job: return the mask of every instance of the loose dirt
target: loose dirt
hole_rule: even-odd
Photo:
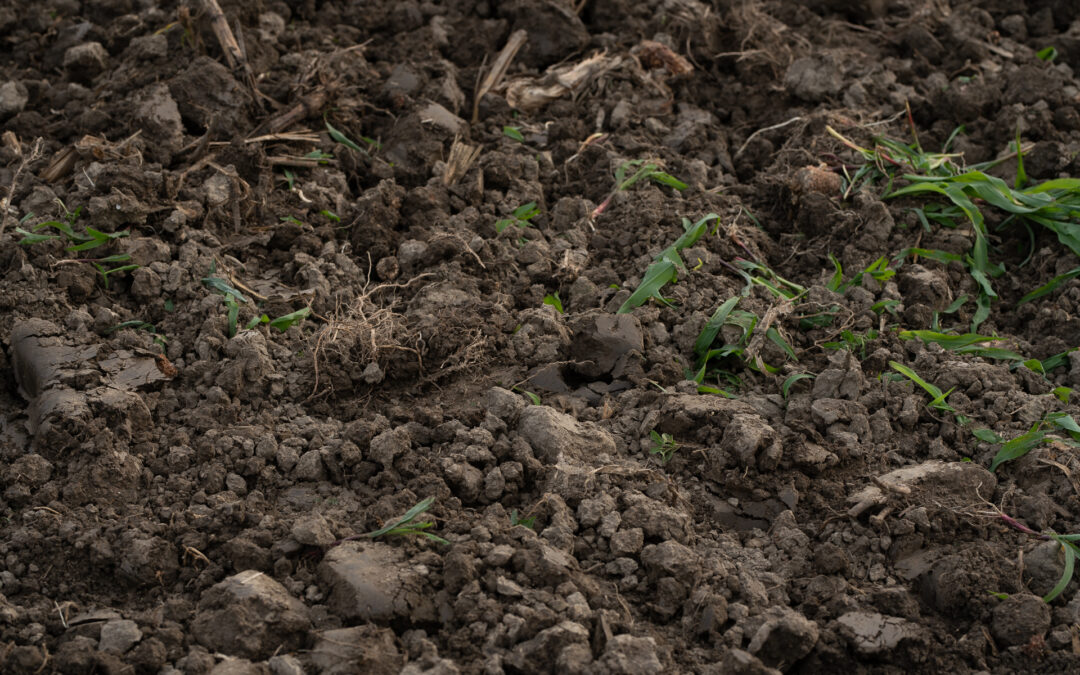
[[[1080,459],[1063,416],[1078,412],[1065,388],[1080,386],[1080,290],[1073,280],[1026,304],[1020,298],[1079,263],[1045,228],[1008,227],[986,208],[997,296],[977,331],[1030,362],[941,347],[901,331],[970,332],[980,287],[963,262],[975,239],[969,221],[921,223],[914,209],[934,200],[884,199],[886,182],[848,189],[862,159],[828,130],[869,149],[878,135],[956,153],[968,165],[1014,153],[989,171],[1013,185],[1017,133],[1031,182],[1080,174],[1080,5],[1062,2],[620,0],[270,1],[172,2],[12,0],[0,9],[0,309],[0,670],[11,673],[465,673],[1080,672],[1080,584],[1044,603],[1072,558],[1043,532],[1080,533]],[[712,346],[743,344],[700,371],[695,344],[720,304],[740,298]],[[631,311],[617,314],[648,274],[669,263],[675,278]],[[1023,457],[989,470],[1002,445],[1035,427],[1047,433]],[[432,506],[400,529],[377,533],[427,498]],[[938,401],[892,366],[893,361],[942,391]],[[703,236],[668,249],[702,218]],[[909,248],[944,251],[950,258],[902,255]],[[648,165],[660,175],[617,186]]]

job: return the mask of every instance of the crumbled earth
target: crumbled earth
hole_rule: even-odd
[[[0,7],[0,343],[0,670],[9,673],[555,673],[1080,672],[1080,581],[1058,587],[1066,561],[1060,543],[1022,531],[1080,533],[1080,459],[1060,427],[1023,457],[989,470],[1002,445],[1055,413],[1078,413],[1064,388],[1080,386],[1080,287],[1073,279],[1026,304],[1023,295],[1079,265],[1053,234],[987,218],[994,260],[1004,265],[982,334],[1029,360],[1067,353],[1045,371],[902,336],[902,330],[969,331],[979,287],[961,260],[972,249],[972,229],[919,221],[916,200],[883,200],[884,185],[848,189],[862,159],[831,132],[869,148],[876,134],[958,153],[970,164],[1009,154],[1019,133],[1027,176],[1036,182],[1080,173],[1080,5],[1062,0],[1002,2],[683,0],[220,1],[225,18],[214,23],[214,1],[12,0]],[[696,383],[695,343],[715,309],[732,296],[761,322],[746,359],[718,355],[706,380]],[[681,252],[677,279],[631,312],[618,313],[663,251],[707,215],[706,234]],[[806,292],[790,302],[739,274],[737,258],[765,266]],[[948,393],[949,413],[890,365],[896,362]],[[426,529],[377,533],[426,499]],[[615,191],[644,159],[686,185],[645,179]],[[1013,184],[1018,170],[1012,155],[989,171]],[[908,248],[941,250],[957,259],[906,256]],[[883,256],[892,275],[859,273]],[[739,340],[738,326],[723,326],[717,345]]]

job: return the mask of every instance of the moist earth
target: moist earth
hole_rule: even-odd
[[[131,0],[13,0],[0,8],[0,309],[0,669],[10,673],[555,673],[1080,672],[1080,597],[1063,544],[1040,533],[1080,533],[1080,464],[1067,423],[1080,373],[1080,288],[1071,279],[1027,303],[1023,296],[1078,264],[1054,234],[988,215],[996,297],[979,317],[980,282],[964,266],[975,237],[969,221],[919,220],[927,199],[886,199],[887,184],[852,181],[876,135],[952,152],[967,165],[1005,157],[988,172],[1014,184],[1020,154],[1030,182],[1080,175],[1080,5],[1054,0],[812,2],[660,0],[232,1],[186,2]],[[740,299],[713,346],[738,343],[748,320],[757,327],[749,343],[700,367],[699,337],[728,298]],[[1025,363],[917,338],[908,331],[967,334],[972,324]],[[1033,428],[1041,435],[1024,456],[989,469],[997,453]],[[631,294],[665,263],[676,273],[657,293]],[[937,400],[891,363],[940,388]],[[696,223],[702,237],[669,250]],[[658,173],[617,187],[649,165]]]

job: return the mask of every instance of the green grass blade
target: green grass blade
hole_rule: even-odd
[[[738,297],[731,297],[719,306],[710,319],[706,322],[705,326],[695,342],[694,351],[699,357],[703,357],[711,346],[716,337],[727,320],[730,313],[735,307],[741,298]]]
[[[269,325],[283,333],[292,325],[308,316],[311,312],[311,307],[304,307],[304,308],[276,318],[269,321]]]
[[[815,378],[816,375],[809,373],[795,373],[784,380],[781,389],[783,398],[787,399],[790,395],[790,391],[794,384],[802,380]]]
[[[1079,276],[1080,276],[1080,266],[1055,277],[1042,286],[1024,296],[1019,300],[1018,305],[1024,304],[1054,291],[1063,283]]]
[[[834,273],[827,285],[827,288],[831,291],[838,292],[842,284],[843,276],[843,270],[840,262],[832,253],[828,253],[828,257],[834,267]]]
[[[1067,588],[1073,577],[1076,557],[1076,548],[1067,540],[1062,541],[1059,537],[1052,535],[1050,536],[1063,547],[1064,557],[1064,566],[1063,573],[1060,579],[1053,589],[1043,598],[1044,602],[1049,603],[1057,597]]]
[[[979,343],[996,341],[1000,338],[972,333],[957,335],[945,334],[927,330],[909,330],[900,332],[899,337],[906,340],[919,339],[925,343],[933,343],[941,345],[944,349],[953,350]]]
[[[416,504],[403,515],[398,518],[392,520],[381,528],[377,530],[363,535],[369,538],[375,538],[387,534],[400,527],[409,523],[422,513],[428,510],[434,502],[434,497],[428,497]]]
[[[676,275],[676,265],[668,259],[652,263],[647,269],[645,276],[638,287],[616,312],[622,314],[631,312],[652,297],[659,297],[659,292],[662,287],[674,279]]]
[[[1045,440],[1047,433],[1039,430],[1037,423],[1030,431],[1018,437],[1004,443],[993,459],[990,469],[992,473],[1002,463],[1023,457],[1034,448]]]
[[[324,120],[326,128],[331,138],[335,141],[357,152],[366,153],[364,149],[353,141],[340,131],[331,125],[328,121]]]

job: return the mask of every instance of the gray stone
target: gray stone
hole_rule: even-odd
[[[639,321],[632,314],[612,314],[601,312],[593,312],[583,315],[575,315],[569,324],[573,334],[570,347],[574,370],[585,377],[594,378],[610,375],[617,378],[623,376],[629,359],[634,355],[639,359],[644,350],[644,343]]]
[[[275,656],[269,659],[268,666],[272,675],[305,675],[305,671],[299,659],[293,655],[289,654]]]
[[[385,468],[391,468],[395,459],[408,451],[411,446],[411,438],[407,431],[401,427],[383,432],[371,439],[367,456],[371,459],[379,463]]]
[[[1034,636],[1043,636],[1051,628],[1052,618],[1050,607],[1040,597],[1027,593],[1013,594],[999,603],[992,611],[991,632],[995,640],[1007,647],[1027,644]]]
[[[800,58],[791,63],[785,74],[783,82],[784,86],[791,94],[800,99],[810,102],[819,102],[840,92],[843,85],[843,79],[842,74],[832,58],[816,56]]]
[[[8,117],[22,111],[28,102],[29,97],[27,88],[20,82],[16,81],[8,81],[0,86],[0,118]]]
[[[533,405],[526,408],[519,415],[518,432],[528,440],[538,459],[548,464],[556,464],[563,455],[577,459],[593,459],[602,454],[614,454],[616,447],[615,442],[610,434],[591,423],[580,423],[572,417],[546,406]]]
[[[102,625],[98,649],[104,652],[116,654],[123,654],[142,639],[142,633],[135,622],[131,620],[111,620]]]
[[[310,654],[310,661],[320,675],[347,675],[355,673],[363,673],[373,675],[398,675],[405,663],[405,659],[396,646],[394,634],[391,630],[370,625],[330,630],[321,633],[318,641]]]
[[[424,589],[423,577],[419,568],[410,565],[401,551],[380,542],[346,542],[327,553],[318,569],[320,578],[329,590],[328,603],[332,611],[346,620],[383,621],[408,617],[422,607],[430,609],[431,600]]]
[[[197,613],[191,625],[192,636],[210,650],[251,659],[266,659],[280,649],[290,651],[300,647],[310,626],[308,610],[304,603],[294,597],[279,583],[261,572],[245,571],[227,578],[203,592]]]
[[[419,111],[420,120],[422,124],[432,124],[451,134],[461,134],[468,126],[464,120],[455,115],[445,108],[437,103],[431,102]]]
[[[886,616],[875,612],[855,611],[844,614],[837,620],[840,626],[840,632],[857,652],[865,656],[882,655],[895,649],[905,640],[920,639],[920,628],[916,625],[898,617]]]
[[[634,555],[641,551],[644,540],[644,534],[642,528],[631,528],[621,530],[612,535],[610,542],[610,547],[612,555],[617,556],[625,556]]]
[[[770,609],[767,618],[754,635],[748,648],[749,652],[757,656],[765,664],[785,671],[812,651],[819,638],[819,630],[817,624],[796,611],[788,607]]]
[[[293,474],[298,480],[313,481],[319,481],[325,479],[326,475],[320,452],[319,450],[312,449],[301,455],[294,469]]]
[[[655,639],[651,637],[638,637],[627,634],[622,634],[613,637],[607,642],[601,662],[613,675],[654,675],[663,671],[663,666],[656,653],[657,647]]]
[[[631,504],[622,514],[622,525],[627,528],[641,528],[647,538],[664,541],[672,540],[685,543],[690,535],[690,517],[686,512],[641,495],[625,498]]]
[[[641,554],[641,559],[644,566],[654,578],[670,576],[682,579],[692,578],[702,567],[699,555],[691,549],[675,541],[666,541],[658,545],[651,545],[644,548]]]
[[[293,525],[290,532],[293,538],[303,545],[325,547],[337,539],[325,518],[321,514],[311,513],[300,517]]]
[[[727,651],[720,662],[718,672],[727,675],[779,675],[780,671],[765,665],[755,656],[741,649],[734,648]]]
[[[491,414],[508,423],[512,423],[516,420],[518,415],[527,405],[526,401],[520,396],[508,390],[498,387],[491,387],[482,397],[481,405]]]
[[[722,453],[727,453],[738,459],[740,466],[774,469],[779,461],[782,451],[781,442],[774,429],[770,426],[759,415],[739,413],[732,416],[730,423],[725,427],[719,449]],[[723,480],[723,472],[715,473],[711,476],[716,480]]]
[[[1062,553],[1062,545],[1056,541],[1052,540],[1038,543],[1033,549],[1025,553],[1023,557],[1024,572],[1028,580],[1027,588],[1037,595],[1045,595],[1053,589],[1061,578],[1064,570],[1064,561]],[[1071,595],[1077,584],[1075,577],[1064,592],[1067,597]]]
[[[63,59],[63,66],[74,79],[84,82],[88,81],[105,70],[107,66],[109,56],[107,51],[99,42],[88,42],[69,48],[65,53]]]

